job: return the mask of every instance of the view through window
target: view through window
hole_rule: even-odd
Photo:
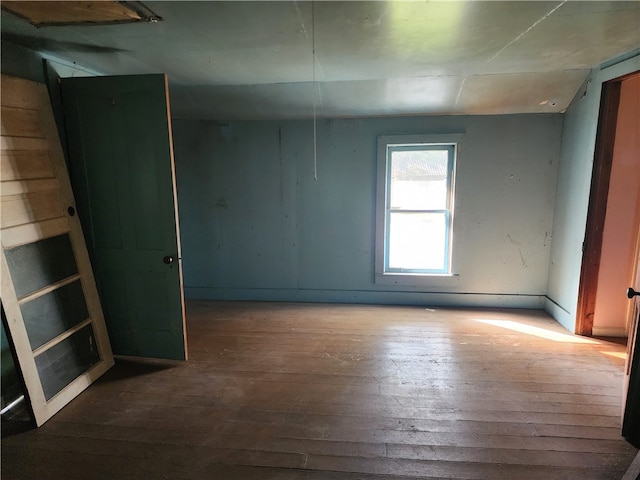
[[[456,143],[414,143],[410,142],[394,143],[392,137],[387,137],[387,141],[383,142],[384,153],[384,245],[383,274],[450,274],[450,266],[453,207],[453,192],[456,149]]]

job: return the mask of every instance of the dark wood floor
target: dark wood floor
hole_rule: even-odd
[[[205,302],[190,302],[187,309],[190,359],[187,363],[136,362],[120,359],[111,371],[38,430],[2,439],[2,478],[65,479],[299,479],[328,480],[438,478],[509,480],[526,479],[620,479],[637,452],[619,436],[624,346],[600,340],[581,344],[542,312],[435,309],[401,307]]]

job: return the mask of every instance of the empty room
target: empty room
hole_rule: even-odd
[[[640,473],[640,349],[636,349],[640,302],[640,3],[620,1],[197,1],[2,1],[1,166],[2,433],[0,475],[8,479],[553,479],[635,479]]]

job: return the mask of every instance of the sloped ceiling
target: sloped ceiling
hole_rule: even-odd
[[[560,112],[567,107],[591,69],[619,56],[636,53],[640,46],[640,2],[555,1],[531,2],[466,1],[250,2],[144,2],[162,21],[154,23],[98,26],[35,27],[3,10],[2,15],[2,40],[33,48],[48,56],[75,63],[101,74],[168,73],[174,116],[223,119],[254,118],[309,118],[315,113],[320,117],[423,114],[482,114]]]

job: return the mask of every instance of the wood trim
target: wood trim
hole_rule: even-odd
[[[636,318],[629,335],[627,353],[627,358],[625,368],[625,375],[622,420],[622,435],[626,440],[637,448],[640,448],[640,408],[638,407],[640,400],[640,373],[638,370],[640,367],[640,351],[638,343],[639,339],[638,334],[638,320],[640,316],[640,302],[635,301],[634,315]]]
[[[184,292],[184,284],[182,268],[182,262],[181,241],[179,217],[178,206],[177,187],[174,150],[170,104],[168,78],[165,73],[164,78],[165,99],[168,137],[169,145],[170,163],[172,182],[172,190],[174,209],[174,216],[176,236],[177,256],[177,264],[180,289],[182,321],[184,336],[184,348],[185,356],[184,361],[188,360],[188,346],[185,303]]]
[[[602,246],[603,234],[611,172],[621,86],[621,81],[617,80],[603,83],[596,140],[588,210],[587,215],[578,298],[575,333],[588,336],[592,335],[594,311]]]
[[[55,283],[48,285],[43,288],[18,299],[18,304],[22,305],[52,292],[72,283],[78,280],[81,280],[82,276],[78,273]]]
[[[640,71],[635,71],[619,77],[616,77],[614,81],[617,82],[621,83],[627,80],[640,76]]]
[[[83,321],[70,328],[61,334],[54,338],[37,348],[32,351],[33,356],[36,357],[70,337],[88,325],[93,323],[93,318],[88,318]]]

